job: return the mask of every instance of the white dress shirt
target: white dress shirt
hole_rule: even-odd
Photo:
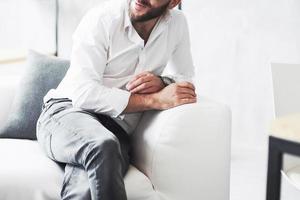
[[[122,113],[127,106],[131,93],[125,89],[125,85],[136,75],[144,71],[149,71],[157,75],[166,75],[178,82],[183,80],[192,82],[194,74],[194,66],[192,60],[190,49],[190,43],[188,27],[186,19],[182,12],[174,9],[169,11],[159,19],[151,33],[145,46],[144,41],[138,34],[132,25],[130,19],[128,12],[128,0],[121,0],[119,1],[112,1],[98,6],[90,10],[83,18],[73,35],[73,45],[71,55],[71,64],[69,69],[63,80],[56,89],[51,89],[44,98],[44,103],[51,98],[70,98],[74,107],[76,107],[97,113],[102,113],[110,116],[116,121],[130,134],[135,128],[141,115],[141,112],[133,113]]]

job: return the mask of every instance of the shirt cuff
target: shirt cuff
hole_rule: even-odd
[[[107,103],[110,104],[113,109],[111,115],[111,117],[116,118],[123,120],[125,115],[126,114],[120,114],[124,111],[128,104],[131,94],[129,91],[124,90],[117,88],[111,88],[110,94],[107,99]]]

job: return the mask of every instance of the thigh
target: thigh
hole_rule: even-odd
[[[129,148],[128,135],[126,133],[117,133],[120,134],[126,134],[122,137],[116,137],[115,134],[108,129],[110,127],[106,127],[101,123],[104,123],[103,119],[99,121],[99,117],[91,113],[81,109],[73,108],[71,104],[67,104],[62,103],[61,106],[54,105],[42,116],[43,120],[39,120],[38,131],[38,138],[41,142],[47,154],[50,158],[59,162],[68,163],[75,165],[82,165],[84,159],[89,149],[89,145],[95,142],[103,141],[113,139],[119,142],[122,155],[125,161],[129,165],[129,154],[128,156]],[[121,132],[121,130],[112,129],[112,130]]]
[[[98,142],[113,139],[117,140],[117,138],[108,130],[95,118],[89,114],[85,112],[74,111],[71,109],[66,110],[57,119],[57,116],[53,116],[47,123],[44,127],[42,127],[48,136],[50,153],[49,156],[53,156],[51,158],[57,161],[66,163],[79,164],[83,163],[85,156],[89,150],[91,143]]]

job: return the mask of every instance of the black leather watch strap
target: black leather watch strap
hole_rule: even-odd
[[[165,86],[167,86],[173,83],[174,83],[176,82],[172,79],[168,77],[164,76],[159,76],[160,80],[161,79]]]

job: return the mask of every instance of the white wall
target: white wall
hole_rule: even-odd
[[[59,6],[60,10],[59,15],[59,47],[58,52],[60,57],[69,58],[71,50],[72,44],[72,39],[71,37],[81,19],[88,10],[94,6],[100,3],[102,3],[109,0],[59,0]]]
[[[29,48],[38,50],[44,52],[50,53],[54,52],[55,48],[55,34],[54,30],[55,20],[54,16],[55,10],[55,0],[0,0],[0,54],[9,51],[25,51]]]
[[[272,87],[270,67],[270,62],[300,63],[300,0],[225,0],[184,0],[183,8],[188,18],[192,40],[192,46],[195,63],[197,67],[197,79],[198,93],[201,95],[206,95],[230,105],[233,112],[233,145],[236,146],[242,145],[260,147],[266,148],[266,141],[269,123],[273,116],[273,106]]]

